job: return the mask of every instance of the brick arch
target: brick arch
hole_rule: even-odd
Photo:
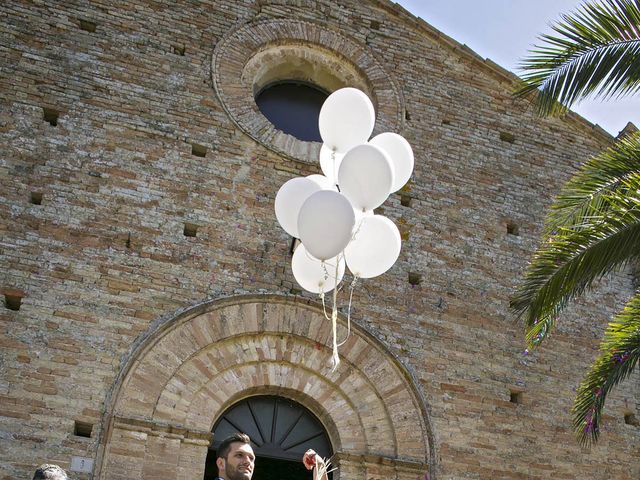
[[[190,429],[210,431],[216,419],[211,412],[223,412],[228,398],[234,397],[251,388],[277,386],[293,391],[305,392],[307,396],[316,399],[335,424],[350,425],[341,431],[351,433],[350,444],[352,449],[364,450],[368,444],[383,445],[385,455],[395,455],[393,431],[383,400],[379,398],[374,387],[356,368],[343,368],[340,375],[325,375],[310,368],[309,357],[291,361],[276,357],[289,346],[311,355],[315,352],[312,344],[303,340],[291,342],[289,338],[267,334],[236,336],[231,339],[218,342],[194,356],[193,360],[182,365],[163,391],[156,405],[153,416],[154,420],[179,422]],[[241,363],[227,362],[222,369],[216,365],[219,355],[233,355],[233,351],[238,344],[249,349],[241,358]],[[335,448],[342,449],[342,436],[334,436],[332,440]],[[264,343],[275,347],[266,351],[260,350]],[[363,401],[357,394],[368,399],[365,410]],[[176,391],[184,393],[176,402]],[[322,357],[327,355],[323,346]],[[375,425],[375,431],[370,430]]]
[[[341,363],[335,372],[331,370],[330,325],[319,306],[289,297],[269,296],[247,296],[229,298],[200,305],[177,316],[158,321],[135,346],[108,399],[102,438],[98,478],[152,478],[162,472],[176,478],[202,478],[204,463],[213,425],[220,414],[237,401],[256,394],[273,393],[289,397],[310,408],[325,426],[336,452],[342,479],[393,475],[412,480],[435,466],[432,437],[424,399],[408,371],[384,346],[362,327],[355,325],[348,340],[340,349]]]

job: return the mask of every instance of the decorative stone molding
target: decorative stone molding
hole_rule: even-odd
[[[98,478],[116,478],[132,465],[132,451],[145,471],[152,471],[157,457],[148,457],[148,441],[153,441],[155,450],[166,450],[169,441],[176,450],[174,463],[190,475],[198,475],[204,468],[209,432],[221,414],[240,399],[259,394],[274,394],[293,399],[311,410],[324,425],[343,469],[340,479],[375,478],[382,470],[394,472],[394,476],[413,479],[430,469],[433,473],[436,459],[425,401],[408,370],[374,337],[359,325],[352,325],[351,335],[340,351],[342,360],[335,373],[331,371],[330,323],[324,317],[321,306],[289,297],[269,296],[250,296],[230,298],[201,305],[156,325],[134,349],[113,390],[104,425],[103,451]],[[121,447],[133,438],[137,446],[132,450]],[[338,334],[344,335],[346,329],[343,321]],[[356,477],[347,472],[358,471]]]
[[[123,430],[128,430],[136,432],[142,432],[151,435],[178,439],[183,442],[192,443],[207,446],[210,444],[213,435],[211,431],[201,431],[189,430],[185,428],[168,424],[156,423],[133,418],[128,418],[116,416],[113,419],[114,426]]]
[[[286,157],[306,162],[315,162],[318,158],[320,146],[319,142],[306,142],[277,130],[260,112],[255,102],[255,96],[262,88],[278,81],[297,80],[315,84],[330,92],[342,87],[351,86],[365,91],[373,101],[377,113],[375,133],[402,130],[404,116],[402,94],[389,73],[385,71],[368,48],[343,35],[313,23],[284,20],[272,20],[242,25],[228,33],[216,46],[212,60],[212,79],[215,90],[225,110],[240,129],[266,147]]]

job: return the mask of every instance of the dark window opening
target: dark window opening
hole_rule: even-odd
[[[58,119],[59,115],[59,112],[53,109],[47,108],[43,108],[43,119],[47,122],[52,126],[57,126]]]
[[[291,81],[272,84],[261,90],[256,96],[256,103],[264,116],[278,129],[303,141],[322,141],[319,133],[318,120],[321,107],[328,96],[327,92],[313,85],[302,82],[295,82]]]
[[[411,207],[412,200],[411,196],[403,194],[401,194],[400,197],[401,205],[405,207]]]
[[[184,236],[191,237],[196,237],[198,228],[198,225],[190,223],[185,223],[183,232]]]
[[[35,205],[40,205],[42,204],[43,194],[42,192],[31,192],[30,197],[30,203],[31,203]]]
[[[640,426],[640,420],[632,413],[628,413],[624,415],[624,420],[625,424],[630,425],[636,426]]]
[[[510,402],[513,403],[518,404],[522,404],[523,396],[523,392],[521,391],[512,391],[514,390],[510,391]]]
[[[507,132],[500,132],[499,137],[500,135],[500,140],[510,143],[514,143],[515,139],[515,138],[514,134]]]
[[[81,437],[90,438],[91,436],[93,425],[90,423],[75,420],[74,425],[74,435]]]
[[[96,31],[97,24],[94,22],[86,20],[80,20],[79,23],[80,29],[92,33]]]
[[[207,147],[197,144],[192,144],[192,155],[200,157],[205,157],[207,152]]]
[[[310,411],[296,402],[282,397],[270,396],[255,396],[244,400],[229,408],[216,423],[213,429],[214,438],[206,459],[204,480],[209,480],[217,476],[216,457],[216,450],[221,441],[237,431],[248,434],[252,440],[252,446],[256,455],[255,469],[252,480],[274,480],[311,478],[311,473],[302,465],[302,457],[305,451],[311,448],[324,458],[329,458],[333,452],[328,436],[322,424]]]
[[[509,235],[513,235],[518,236],[519,234],[519,227],[516,223],[512,221],[508,221],[507,224],[507,232]]]
[[[21,302],[22,298],[21,297],[17,295],[5,294],[5,308],[16,311],[19,311],[21,306]]]

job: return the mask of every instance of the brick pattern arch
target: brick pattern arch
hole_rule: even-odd
[[[161,322],[136,346],[113,391],[107,413],[99,479],[150,478],[161,475],[181,479],[202,478],[206,453],[214,423],[227,408],[240,399],[257,394],[275,394],[291,398],[309,408],[323,423],[331,439],[340,468],[339,479],[372,478],[390,475],[413,480],[435,466],[432,435],[423,398],[405,367],[378,341],[362,327],[354,326],[348,341],[340,348],[341,363],[334,372],[331,368],[330,324],[318,306],[286,297],[260,296],[230,298],[201,305],[175,318]]]

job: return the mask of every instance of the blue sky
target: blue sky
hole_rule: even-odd
[[[575,9],[581,2],[577,0],[401,0],[397,2],[415,15],[420,17],[436,28],[459,42],[467,45],[480,55],[490,59],[511,71],[518,73],[517,67],[519,60],[526,56],[528,49],[532,47],[540,33],[550,33],[549,25],[559,18],[560,13],[567,13]],[[640,95],[617,100],[586,100],[572,109],[592,122],[598,124],[614,136],[630,121],[640,128]]]

